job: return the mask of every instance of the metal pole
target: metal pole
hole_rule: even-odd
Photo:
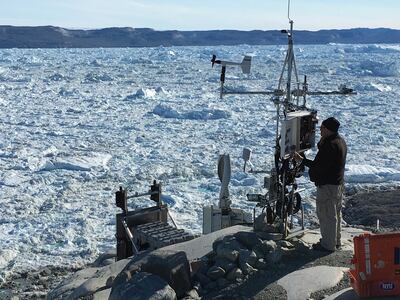
[[[285,205],[285,178],[286,170],[283,170],[282,179],[282,183],[281,200],[282,201],[281,208],[281,218],[284,223],[283,226],[284,230],[283,235],[284,238],[286,238],[286,232],[287,230],[286,225],[287,221],[286,219],[286,215],[285,210],[286,212]]]
[[[139,252],[134,242],[132,233],[131,232],[127,225],[125,218],[123,221],[122,219],[122,223],[125,229],[126,233],[132,244],[134,250],[134,254],[140,253]]]
[[[294,21],[290,20],[290,32],[288,36],[288,57],[287,84],[287,91],[286,100],[285,111],[287,111],[289,102],[291,102],[291,79],[293,64],[293,57],[294,59],[293,52],[293,42],[292,38],[293,28],[293,22]]]
[[[221,82],[220,93],[220,99],[224,98],[223,97],[223,89],[225,80],[226,66],[222,66],[221,69],[220,84]]]
[[[171,220],[175,228],[177,228],[177,226],[174,220],[168,210],[167,213]]]

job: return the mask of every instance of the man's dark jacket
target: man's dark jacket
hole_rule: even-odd
[[[306,166],[309,167],[309,176],[311,181],[317,186],[328,184],[335,185],[339,185],[344,183],[344,176],[347,148],[345,141],[338,133],[334,133],[318,143],[318,148],[319,150],[314,160],[304,159],[303,161]]]

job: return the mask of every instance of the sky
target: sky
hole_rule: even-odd
[[[201,30],[224,29],[251,30],[266,30],[287,28],[288,18],[288,0],[219,0],[113,0],[3,0],[0,6],[0,25],[31,26],[51,25],[74,29],[90,29],[112,27],[152,28],[158,30]],[[294,20],[295,29],[308,30],[354,28],[377,28],[382,27],[400,29],[400,0],[291,0],[290,9],[290,18]]]

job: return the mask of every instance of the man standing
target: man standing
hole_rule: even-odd
[[[340,122],[333,117],[330,117],[322,122],[320,129],[321,133],[321,139],[318,144],[318,152],[314,160],[310,160],[295,153],[295,157],[296,161],[303,161],[304,165],[308,167],[310,180],[317,186],[317,195],[316,204],[317,214],[320,224],[321,238],[320,242],[313,245],[314,250],[331,252],[341,247],[341,228],[342,212],[341,214],[344,185],[344,174],[347,151],[347,147],[345,141],[338,133]]]

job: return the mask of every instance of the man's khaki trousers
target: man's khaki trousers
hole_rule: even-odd
[[[324,185],[317,187],[317,193],[316,206],[318,219],[319,219],[321,235],[322,235],[321,244],[324,248],[334,251],[337,245],[341,245],[341,227],[342,215],[341,208],[342,210],[343,190],[344,189],[343,185]]]

